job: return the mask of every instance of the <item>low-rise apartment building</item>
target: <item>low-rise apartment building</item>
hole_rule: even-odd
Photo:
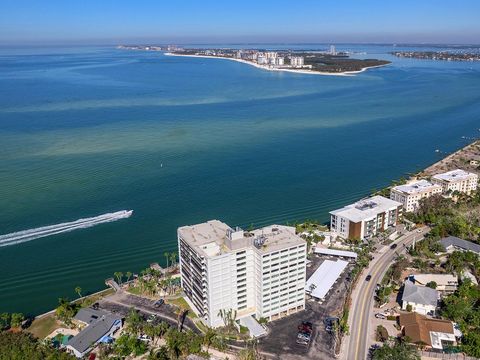
[[[427,198],[433,195],[440,194],[442,193],[442,186],[428,182],[427,180],[419,180],[417,181],[413,181],[403,185],[396,186],[391,189],[390,195],[390,199],[397,201],[403,204],[404,211],[409,212],[413,212],[417,210],[419,206],[419,201],[422,199]]]
[[[217,220],[212,220],[196,225],[179,227],[178,234],[179,259],[181,275],[181,283],[186,295],[187,302],[206,325],[213,327],[224,326],[224,321],[221,312],[228,312],[235,315],[237,320],[248,317],[275,319],[305,309],[306,257],[306,242],[295,234],[295,227],[273,225],[251,231],[244,231],[238,228],[234,230],[226,224]]]
[[[456,169],[445,173],[434,175],[432,178],[432,182],[441,186],[444,193],[448,193],[456,191],[469,194],[477,189],[478,179],[478,174],[470,173],[460,169]]]
[[[397,225],[402,215],[402,203],[380,196],[374,196],[369,198],[330,212],[331,218],[330,226],[332,231],[345,239],[359,239],[363,240],[368,239],[389,228]]]

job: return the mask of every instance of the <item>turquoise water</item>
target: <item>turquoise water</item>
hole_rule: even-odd
[[[85,293],[103,288],[103,280],[117,271],[138,271],[152,262],[164,263],[163,252],[176,250],[176,227],[216,218],[233,225],[254,226],[312,218],[328,222],[328,211],[351,202],[403,175],[418,170],[440,158],[435,148],[448,153],[467,143],[461,136],[478,137],[480,124],[480,64],[474,63],[418,61],[392,58],[387,53],[392,47],[345,45],[345,49],[368,53],[355,56],[388,58],[393,64],[352,77],[316,76],[262,71],[253,67],[224,60],[171,57],[151,52],[129,52],[110,48],[0,49],[0,234],[71,221],[124,209],[134,209],[131,218],[0,248],[0,311],[43,312],[53,307],[60,296],[74,297],[74,286],[81,286]]]

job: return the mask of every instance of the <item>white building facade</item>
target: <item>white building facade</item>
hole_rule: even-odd
[[[391,227],[395,227],[399,221],[402,215],[402,203],[380,196],[373,196],[373,197],[363,200],[357,202],[340,209],[330,212],[331,218],[330,229],[344,239],[358,239],[365,240],[374,236],[378,233],[386,230]]]
[[[478,174],[470,173],[460,169],[456,169],[445,173],[434,175],[431,180],[435,184],[437,184],[442,187],[443,193],[447,193],[456,191],[464,193],[469,194],[473,191],[476,191],[478,182]]]
[[[224,326],[224,320],[221,315],[221,311],[235,313],[237,320],[253,315],[257,320],[264,316],[271,320],[305,309],[306,245],[305,241],[296,235],[293,227],[274,225],[247,232],[240,229],[234,230],[216,219],[205,223],[178,228],[179,259],[182,287],[186,294],[186,299],[194,311],[206,325],[213,327]]]
[[[417,210],[419,206],[419,200],[430,197],[434,195],[442,193],[442,188],[440,185],[431,183],[426,180],[419,180],[417,181],[413,181],[403,185],[396,186],[391,189],[390,195],[390,199],[402,203],[404,211],[409,212],[413,212]]]
[[[292,67],[302,67],[304,64],[304,57],[300,56],[291,56],[290,59],[290,63]]]

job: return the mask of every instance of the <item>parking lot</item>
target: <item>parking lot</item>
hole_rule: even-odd
[[[173,326],[177,326],[178,316],[177,308],[168,304],[164,304],[159,307],[154,307],[154,301],[149,299],[140,297],[123,292],[118,292],[101,300],[99,303],[100,308],[126,316],[132,307],[133,307],[137,310],[146,318],[153,314],[157,316],[158,318],[167,322]],[[187,317],[184,322],[184,328],[193,330],[198,332],[198,330],[191,320]]]
[[[350,263],[329,292],[326,297],[325,301],[321,303],[314,300],[306,300],[306,310],[272,322],[268,323],[269,334],[259,340],[259,346],[260,350],[272,354],[276,354],[278,359],[328,359],[334,357],[334,337],[325,330],[324,319],[330,316],[340,316],[347,289],[351,283],[348,275],[353,266]],[[310,343],[309,345],[296,344],[297,334],[297,327],[303,321],[308,321],[313,323],[313,331]],[[307,267],[307,279],[325,259],[336,260],[334,257],[320,256],[313,256],[311,265]]]

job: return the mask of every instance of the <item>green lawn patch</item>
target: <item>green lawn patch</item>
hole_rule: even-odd
[[[55,314],[50,314],[41,318],[35,319],[27,330],[27,331],[31,333],[36,337],[40,339],[44,339],[48,335],[56,329],[61,327],[61,326],[55,317]]]
[[[188,310],[188,316],[193,319],[197,317],[183,297],[179,297],[179,298],[167,300],[167,303],[174,305],[182,309],[183,310]]]

